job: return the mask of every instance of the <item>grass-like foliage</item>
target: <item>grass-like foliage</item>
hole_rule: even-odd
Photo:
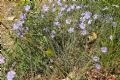
[[[120,23],[119,25],[120,19],[120,0],[59,0],[51,1],[53,0],[43,1],[34,0],[32,1],[28,1],[26,2],[22,1],[19,3],[17,3],[19,8],[21,8],[22,13],[16,14],[19,18],[14,21],[12,27],[11,26],[12,32],[11,37],[15,44],[11,48],[6,48],[1,51],[3,52],[0,56],[1,75],[0,77],[4,80],[4,79],[13,80],[11,79],[18,80],[63,80],[61,79],[68,80],[110,80],[110,78],[113,80],[120,80],[120,65],[118,61],[120,60]]]

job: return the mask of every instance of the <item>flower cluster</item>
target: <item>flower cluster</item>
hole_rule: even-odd
[[[30,10],[30,6],[29,5],[25,5],[27,6],[24,6],[24,8],[26,12],[26,13],[21,13],[20,16],[20,20],[14,23],[13,26],[13,30],[17,31],[17,36],[19,37],[23,37],[24,33],[23,34],[24,30],[27,31],[30,29],[28,27],[24,28],[23,27],[24,22],[25,22],[27,12]],[[13,70],[9,70],[11,71],[8,71],[7,76],[6,74],[7,80],[13,80],[16,74],[17,73]],[[5,62],[5,57],[3,57],[0,53],[0,64],[6,63]],[[16,63],[15,61],[12,65],[12,67],[14,67]]]
[[[96,69],[100,70],[101,69],[101,65],[99,64],[100,58],[97,56],[93,56],[92,58],[95,63],[94,65]]]
[[[7,75],[7,80],[13,80],[14,76],[15,78],[16,72],[12,70],[8,72]],[[5,57],[2,56],[2,54],[0,54],[0,64],[4,64],[5,62]]]
[[[81,30],[81,35],[86,35],[87,33],[85,21],[88,20],[88,24],[91,24],[92,22],[91,18],[90,20],[92,13],[88,11],[85,12],[80,15],[83,17],[80,18],[80,22],[79,26]]]
[[[23,27],[24,22],[25,24],[26,15],[29,10],[30,10],[30,6],[29,5],[25,5],[27,6],[24,6],[24,8],[26,12],[26,13],[21,13],[20,16],[20,20],[14,23],[13,26],[13,30],[16,30],[17,32],[17,37],[23,37],[24,36],[24,32],[29,30],[28,27],[24,28]]]
[[[101,65],[99,63],[100,58],[97,56],[93,56],[92,58],[95,63],[96,70],[97,68],[98,70],[101,69]],[[101,47],[100,49],[102,53],[107,53],[108,51],[107,47]]]
[[[27,16],[28,11],[29,13],[30,7],[29,5],[24,6],[24,8],[25,12],[20,14],[20,20],[15,22],[13,25],[13,30],[17,32],[17,37],[24,37],[25,34],[28,30],[32,35],[38,35],[36,36],[31,36],[30,39],[36,41],[32,43],[43,43],[44,48],[43,46],[42,50],[47,50],[45,49],[52,46],[53,50],[55,50],[56,54],[61,52],[67,54],[67,52],[70,53],[81,55],[82,54],[77,54],[81,51],[85,51],[83,47],[85,46],[85,48],[90,46],[91,51],[93,50],[92,54],[93,53],[94,53],[94,47],[95,49],[99,46],[103,45],[104,42],[101,42],[101,36],[103,36],[102,32],[106,32],[105,30],[97,31],[99,28],[99,27],[103,30],[106,25],[110,25],[110,27],[115,28],[115,30],[118,25],[117,22],[113,21],[114,20],[112,16],[108,14],[107,15],[99,13],[99,10],[97,14],[93,11],[89,9],[89,7],[92,8],[91,5],[88,5],[76,3],[78,1],[76,0],[72,0],[72,3],[66,4],[67,2],[67,0],[57,0],[51,1],[53,0],[48,0],[49,2],[41,5],[41,10],[37,10],[41,12],[37,12],[36,10],[35,14],[31,13],[30,14],[30,19],[28,20],[28,24],[27,23],[25,24],[28,14]],[[91,58],[93,63],[94,63],[94,67],[98,70],[101,70],[102,66],[103,66],[101,62],[99,61],[102,61],[101,55],[94,54]],[[103,55],[109,52],[109,47],[105,47],[109,45],[106,45],[99,48],[98,51],[98,53],[105,53]],[[15,71],[11,70],[7,73],[7,78],[8,80],[12,80],[15,77],[16,73]],[[114,32],[111,30],[107,37],[109,37],[109,40],[113,40],[115,36]],[[38,39],[35,37],[40,37],[41,39],[41,36],[45,38],[46,39],[45,46],[43,42],[39,42],[42,41],[44,41],[44,39],[39,40],[35,40],[36,39]],[[6,63],[5,62],[5,58],[2,56],[0,56],[0,64]],[[97,37],[94,40],[94,36],[91,35],[92,32],[98,33]],[[103,8],[102,11],[105,11],[109,9],[109,7],[107,6]],[[25,25],[28,25],[31,26],[32,30],[30,32],[28,27],[25,27]],[[88,38],[92,39],[90,40],[92,41],[87,41]],[[111,5],[114,7],[118,7],[119,6]],[[56,39],[55,43],[51,42]],[[99,42],[98,46],[95,44]],[[31,25],[35,25],[36,26],[32,27]],[[49,40],[51,44],[49,46]],[[13,66],[17,63],[15,63],[11,66]],[[29,22],[32,22],[31,23],[30,25],[29,25]],[[33,52],[38,50],[35,49]],[[76,50],[74,52],[74,49],[78,49]],[[75,60],[77,59],[73,59],[73,61]],[[95,51],[96,54],[97,52],[97,51]],[[70,55],[68,53],[68,56],[67,57]],[[32,24],[32,23],[34,23],[36,24]],[[50,36],[51,38],[51,39],[49,38]],[[36,16],[31,16],[34,15]],[[83,45],[82,43],[83,40]],[[80,47],[79,45],[80,43]],[[82,49],[81,47],[82,45]]]

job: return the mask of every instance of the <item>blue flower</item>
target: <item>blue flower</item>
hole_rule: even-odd
[[[58,15],[58,17],[62,17],[63,16],[62,12],[59,12]]]
[[[56,22],[52,23],[56,26],[60,26],[60,23],[58,21]]]
[[[13,80],[14,76],[15,78],[16,72],[12,70],[11,70],[7,73],[7,80]]]
[[[96,62],[95,67],[98,71],[99,70],[101,69],[101,65],[97,63]]]
[[[22,28],[22,24],[23,26],[24,21],[17,21],[17,22],[13,24],[13,30],[21,30]]]
[[[85,29],[85,24],[83,22],[79,24],[79,26],[81,29]]]
[[[88,24],[91,24],[92,22],[91,18],[89,21],[88,19]]]
[[[81,32],[81,36],[82,34],[83,36],[87,34],[86,28],[85,30],[84,28]]]
[[[21,15],[20,13],[20,17],[22,20],[26,19],[26,14],[22,13]]]
[[[85,22],[85,18],[83,17],[81,17],[80,20],[80,22],[83,22],[81,23]]]
[[[99,62],[100,58],[98,56],[94,56],[92,57],[93,61],[98,62]]]
[[[92,13],[88,11],[85,12],[81,14],[85,19],[90,19],[90,18],[92,14]]]
[[[76,4],[74,4],[69,7],[73,10],[74,10],[76,6]]]
[[[25,11],[28,12],[30,10],[30,6],[29,5],[25,5],[27,6],[24,6]]]
[[[19,25],[16,23],[14,24],[13,25],[13,30],[18,30],[19,29]]]
[[[60,0],[58,0],[57,3],[59,6],[62,6],[62,4]]]
[[[5,62],[5,57],[3,57],[0,53],[0,64],[6,63]]]
[[[68,9],[67,7],[67,12],[70,12],[71,10],[70,6]]]
[[[101,50],[101,52],[106,53],[108,51],[107,47],[103,47],[99,50]]]
[[[66,19],[66,24],[70,24],[71,23],[71,19]]]
[[[68,31],[69,33],[73,33],[74,32],[74,28],[69,28]]]
[[[23,37],[23,33],[22,32],[18,32],[17,35],[17,37],[21,37],[19,38]]]

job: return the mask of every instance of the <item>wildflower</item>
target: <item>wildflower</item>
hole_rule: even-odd
[[[17,29],[21,30],[22,24],[23,26],[24,21],[17,21],[17,22],[13,24],[13,30],[19,30]]]
[[[82,4],[78,5],[82,8],[85,6]]]
[[[98,62],[99,62],[100,58],[98,56],[94,56],[92,57],[93,61]]]
[[[92,22],[91,18],[89,21],[88,19],[88,24],[91,24]]]
[[[85,19],[89,19],[90,18],[92,13],[87,11],[81,14]]]
[[[80,23],[79,26],[81,29],[85,29],[85,24],[84,23]]]
[[[7,80],[13,80],[14,76],[15,78],[16,72],[12,70],[11,70],[7,73]]]
[[[71,23],[71,19],[66,19],[66,24],[70,24]]]
[[[25,11],[28,12],[30,10],[30,6],[29,5],[25,5],[27,6],[24,6]]]
[[[60,6],[62,6],[62,3],[58,0],[57,4]]]
[[[117,23],[116,22],[112,22],[112,26],[115,27],[117,26]]]
[[[71,10],[70,6],[68,9],[67,7],[67,12],[70,12]]]
[[[13,24],[13,30],[17,30],[19,28],[19,24],[18,26],[15,22],[15,24]]]
[[[17,37],[23,37],[23,33],[21,32],[17,32]]]
[[[108,51],[107,47],[103,47],[99,50],[101,50],[101,52],[106,53]]]
[[[95,67],[96,69],[100,70],[101,69],[101,65],[97,63],[96,62]]]
[[[58,17],[61,17],[63,15],[62,12],[59,12],[58,15]]]
[[[81,23],[85,22],[85,18],[83,17],[81,17],[80,20],[80,22],[83,22]]]
[[[26,14],[22,14],[24,13],[20,14],[20,18],[23,20],[26,19]]]
[[[60,26],[60,23],[58,21],[56,22],[52,23],[56,26]]]
[[[80,6],[76,6],[76,10],[77,9],[83,8]]]
[[[81,31],[81,35],[86,35],[87,33],[86,29],[84,29]]]
[[[113,40],[113,36],[111,34],[109,37],[110,40]]]
[[[69,33],[73,33],[74,32],[74,28],[69,28],[68,31]]]
[[[54,38],[56,33],[54,30],[51,32],[51,38]]]
[[[72,8],[70,9],[74,10],[76,5],[75,4],[69,7]]]
[[[43,5],[42,8],[42,9],[44,12],[48,12],[49,8],[47,5]]]
[[[5,62],[5,57],[3,57],[0,53],[0,64],[6,63]]]

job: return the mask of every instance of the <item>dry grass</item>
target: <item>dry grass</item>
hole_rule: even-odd
[[[12,34],[11,27],[12,26],[10,26],[14,18],[15,18],[13,14],[12,16],[12,12],[14,11],[16,5],[13,1],[12,3],[10,2],[0,1],[0,27],[1,25],[0,31],[1,35],[0,33],[1,40],[0,41],[2,45],[2,47],[6,48],[10,48],[13,44],[13,41],[10,37],[11,32]]]

